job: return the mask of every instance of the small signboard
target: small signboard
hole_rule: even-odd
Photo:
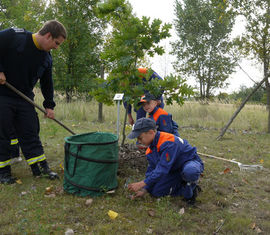
[[[123,99],[124,93],[117,93],[116,95],[115,93],[114,100],[115,101],[121,101]]]

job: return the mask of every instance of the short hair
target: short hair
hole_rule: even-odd
[[[63,24],[56,20],[51,20],[46,22],[45,22],[43,26],[38,32],[42,36],[49,32],[52,36],[54,38],[59,38],[57,37],[62,36],[65,40],[67,37],[67,33],[65,28]]]

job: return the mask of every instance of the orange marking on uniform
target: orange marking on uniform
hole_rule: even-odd
[[[167,141],[174,142],[175,142],[175,138],[173,134],[168,133],[164,132],[160,132],[160,136],[157,144],[157,149],[159,153],[160,149],[160,148],[163,143]]]
[[[168,115],[168,113],[164,110],[160,108],[159,107],[155,113],[154,112],[153,119],[157,122],[158,119],[160,115]]]

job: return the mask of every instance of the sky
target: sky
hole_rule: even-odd
[[[150,17],[152,19],[159,18],[165,23],[169,23],[173,24],[174,17],[174,6],[175,0],[128,0],[131,4],[133,8],[134,13],[140,18],[144,16]],[[236,72],[231,75],[227,81],[231,84],[225,89],[221,89],[215,92],[224,92],[231,93],[234,91],[238,91],[241,85],[245,85],[246,87],[250,87],[254,85],[254,82],[245,74],[248,74],[254,81],[258,82],[263,79],[262,70],[260,66],[256,65],[254,61],[243,60],[239,62],[239,63],[242,68],[245,72],[243,72],[240,68],[236,68]],[[171,33],[172,36],[168,39],[163,40],[160,45],[164,46],[166,53],[161,56],[155,56],[154,58],[150,58],[150,62],[152,63],[152,68],[161,76],[169,75],[170,73],[174,73],[172,62],[176,60],[175,56],[168,54],[171,50],[170,42],[177,40],[177,37],[173,26]],[[244,31],[244,23],[242,19],[237,19],[232,35],[236,36],[240,34]],[[191,85],[195,85],[195,81],[193,80],[187,82]]]

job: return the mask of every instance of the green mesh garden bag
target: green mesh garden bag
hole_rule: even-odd
[[[99,196],[106,192],[116,188],[118,185],[117,180],[118,158],[118,137],[114,134],[102,132],[95,132],[91,133],[70,136],[65,138],[65,152],[64,175],[64,191],[81,196]]]

